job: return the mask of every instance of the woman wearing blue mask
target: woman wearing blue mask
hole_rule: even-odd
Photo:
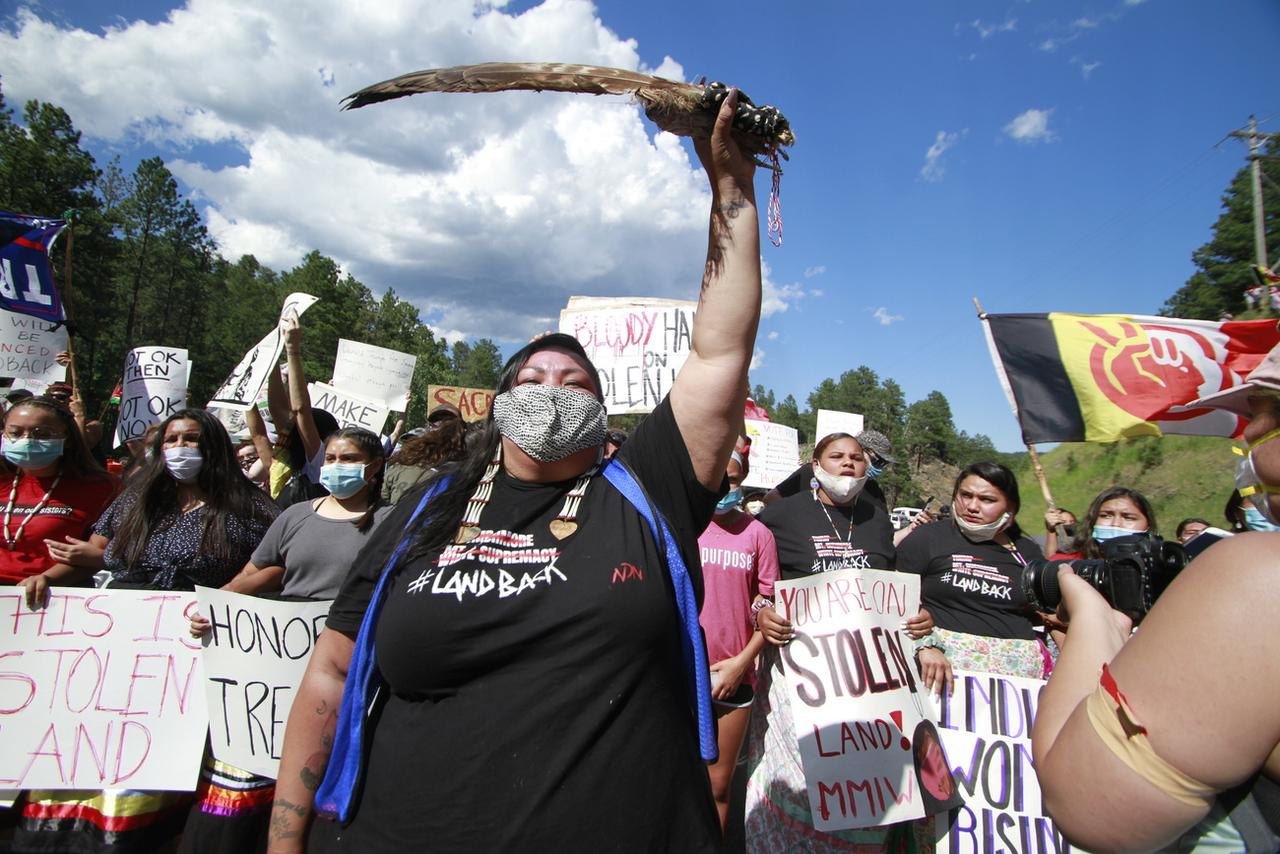
[[[104,471],[92,457],[69,409],[45,397],[30,397],[14,406],[5,417],[0,468],[0,488],[9,487],[0,524],[5,548],[0,551],[0,584],[20,584],[30,590],[48,585],[44,574],[64,572],[75,559],[72,554],[87,546],[88,531],[117,492],[118,482]]]
[[[335,598],[357,555],[392,507],[381,502],[384,450],[379,436],[364,428],[343,428],[326,439],[319,479],[329,495],[291,505],[277,517],[240,573],[222,589],[249,595],[278,594],[284,599],[317,601]],[[180,851],[184,854],[248,851],[265,839],[275,781],[206,757],[197,793],[197,801],[188,818]],[[209,620],[196,613],[191,618],[191,636],[199,638],[210,630]]]
[[[1091,503],[1080,526],[1074,546],[1069,552],[1091,559],[1102,558],[1101,544],[1111,539],[1142,533],[1158,534],[1155,512],[1147,498],[1137,491],[1124,487],[1115,486],[1107,489],[1098,494]]]

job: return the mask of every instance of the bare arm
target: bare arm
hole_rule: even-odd
[[[97,570],[103,568],[87,560],[85,565],[72,565],[60,562],[53,565],[41,573],[24,579],[19,585],[24,588],[27,602],[31,608],[47,602],[48,587],[59,584],[66,585],[78,584],[92,577]],[[100,552],[105,549],[109,541],[106,537],[94,534],[89,539],[87,552],[98,551],[98,562],[102,561]]]
[[[274,450],[267,433],[265,423],[255,405],[245,411],[245,421],[250,434],[250,438],[263,465],[270,468]],[[278,376],[278,373],[273,371],[273,375]]]
[[[320,634],[289,715],[270,822],[267,854],[290,854],[304,850],[306,833],[313,812],[315,791],[324,775],[332,749],[347,671],[355,640],[346,634],[327,629]]]
[[[287,433],[291,418],[291,410],[289,394],[280,375],[278,364],[268,373],[267,395],[268,409],[278,434]]]
[[[285,570],[284,566],[275,566],[259,567],[248,561],[243,569],[221,589],[231,592],[254,596],[266,593],[277,592],[282,589],[282,581]]]
[[[1118,685],[1147,731],[1155,753],[1180,771],[1221,791],[1241,782],[1265,764],[1273,776],[1280,768],[1275,751],[1280,738],[1280,712],[1274,703],[1280,672],[1273,633],[1242,639],[1240,626],[1270,626],[1280,602],[1280,591],[1273,582],[1280,563],[1276,558],[1280,537],[1273,534],[1244,534],[1218,544],[1196,559],[1167,590],[1132,639],[1125,643],[1127,618],[1111,610],[1099,594],[1072,573],[1060,577],[1064,600],[1070,611],[1070,626],[1057,667],[1042,694],[1033,732],[1033,750],[1046,808],[1073,843],[1096,851],[1158,848],[1197,822],[1207,810],[1178,802],[1132,771],[1100,741],[1089,722],[1083,701],[1096,689],[1101,665],[1107,661]]]
[[[293,419],[294,429],[298,432],[303,444],[306,459],[309,463],[321,448],[321,440],[311,410],[311,403],[301,356],[301,326],[296,314],[291,313],[280,325],[284,336],[289,374],[288,382],[290,405]]]
[[[723,102],[711,140],[695,140],[695,148],[711,182],[712,199],[707,256],[689,357],[670,391],[672,409],[699,481],[710,490],[718,488],[740,427],[747,390],[747,371],[752,355],[761,307],[761,273],[759,259],[759,226],[753,181],[755,165],[742,155],[729,132],[738,94],[734,90]]]

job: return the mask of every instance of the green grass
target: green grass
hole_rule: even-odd
[[[1231,452],[1232,441],[1223,438],[1170,436],[1159,438],[1145,438],[1110,444],[1066,443],[1040,456],[1056,505],[1070,510],[1082,517],[1096,494],[1111,486],[1125,486],[1143,493],[1153,504],[1161,534],[1171,538],[1178,521],[1196,515],[1224,528],[1223,508],[1234,487],[1233,476],[1238,456]],[[1041,533],[1046,505],[1028,457],[1024,454],[1016,466],[1022,502],[1019,522],[1030,533]]]

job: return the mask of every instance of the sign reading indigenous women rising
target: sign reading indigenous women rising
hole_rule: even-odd
[[[918,772],[913,741],[923,748],[932,728],[923,689],[914,668],[912,647],[899,625],[919,610],[919,576],[885,571],[852,569],[820,573],[810,578],[778,582],[775,589],[779,610],[795,625],[795,637],[780,649],[815,829],[829,831],[884,825],[925,816],[927,797]]]
[[[611,414],[643,413],[652,411],[667,394],[690,352],[695,302],[660,299],[575,297],[561,313],[559,331],[576,337],[597,369],[607,411]]]
[[[1031,733],[1043,680],[955,670],[955,692],[941,698],[938,726],[953,777],[965,803],[937,820],[937,851],[959,854],[983,854],[995,851],[1040,852],[1066,852],[1073,849],[1044,811],[1038,780],[1032,764]]]
[[[203,654],[211,749],[216,758],[237,767],[264,776],[276,778],[289,712],[315,643],[321,633],[331,602],[280,602],[207,588],[197,587],[201,613],[211,624]]]
[[[52,589],[46,608],[29,609],[22,588],[7,588],[13,592],[0,593],[0,741],[0,787],[51,789],[109,789],[194,790],[204,745],[207,717],[198,645],[187,635],[187,614],[195,608],[195,594],[157,591]]]
[[[1280,340],[1274,320],[1217,322],[1133,315],[1048,314],[985,314],[982,318],[995,368],[1028,444],[1067,441],[1108,442],[1135,436],[1165,434],[1239,436],[1245,420],[1226,410],[1188,407],[1189,402],[1237,386]]]

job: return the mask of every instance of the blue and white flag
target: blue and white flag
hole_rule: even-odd
[[[57,323],[65,320],[64,308],[53,277],[48,254],[55,239],[67,226],[66,220],[44,218],[0,212],[0,308]]]

